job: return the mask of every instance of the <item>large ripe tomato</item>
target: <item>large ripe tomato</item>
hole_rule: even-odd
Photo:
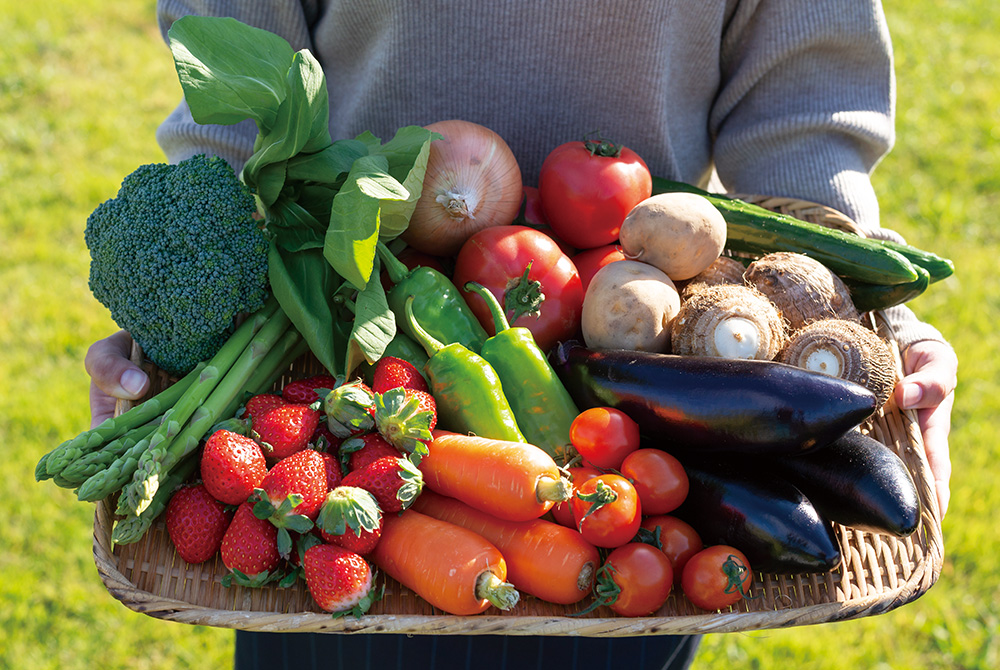
[[[681,463],[671,454],[655,448],[642,448],[629,453],[623,460],[619,469],[622,475],[631,480],[638,491],[644,514],[648,515],[669,513],[679,507],[688,494],[689,486],[688,476]]]
[[[628,543],[634,538],[640,527],[641,519],[641,504],[634,487],[626,478],[616,474],[608,473],[586,480],[576,488],[571,503],[576,526],[586,540],[597,547],[614,548]]]
[[[611,610],[622,616],[642,616],[652,614],[660,609],[671,592],[674,582],[672,566],[666,556],[654,547],[640,543],[630,543],[612,550],[598,574],[596,589],[598,598],[604,601]]]
[[[749,597],[753,577],[748,560],[744,554],[735,548],[727,545],[712,545],[701,550],[689,559],[683,569],[681,583],[683,592],[694,605],[706,610],[719,610],[737,603],[741,598]]]
[[[583,299],[583,289],[576,266],[551,238],[541,232],[525,226],[511,225],[486,228],[471,236],[462,247],[456,259],[453,280],[460,289],[467,281],[474,281],[486,287],[504,306],[511,326],[521,326],[530,330],[539,347],[546,352],[561,340],[572,338],[579,328]],[[543,297],[536,314],[515,311],[521,303],[520,294],[526,287],[522,277],[529,264],[528,283],[536,282]],[[495,333],[492,316],[483,298],[473,293],[462,291],[467,302],[490,336]]]
[[[620,467],[626,456],[639,448],[640,442],[639,428],[637,423],[620,410],[609,407],[594,407],[582,411],[571,423],[569,434],[570,440],[579,455],[588,463],[599,468],[616,469]]]
[[[704,545],[696,530],[686,522],[674,516],[665,515],[653,515],[644,517],[641,523],[641,528],[649,531],[658,541],[660,550],[665,554],[670,561],[674,572],[675,583],[680,584],[684,566],[691,557],[703,549]]]
[[[546,218],[556,235],[577,249],[588,249],[616,242],[623,219],[634,206],[652,195],[652,177],[645,162],[631,149],[603,140],[585,140],[564,143],[551,151],[541,166],[538,188]]]
[[[619,244],[610,244],[578,252],[571,257],[579,272],[585,293],[593,276],[603,267],[608,264],[620,260],[625,260],[626,257]]]

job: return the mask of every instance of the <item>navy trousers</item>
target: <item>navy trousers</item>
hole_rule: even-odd
[[[700,636],[655,636],[602,638],[498,636],[412,636],[388,634],[356,634],[268,633],[236,631],[235,670],[326,669],[377,670],[538,670],[556,668],[598,670],[684,670],[692,664]]]

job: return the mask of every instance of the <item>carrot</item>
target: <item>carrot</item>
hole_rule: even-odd
[[[370,557],[380,569],[435,607],[453,615],[470,615],[482,613],[492,604],[501,609],[510,609],[519,601],[519,592],[506,581],[507,571],[505,560],[497,548],[477,534],[459,526],[408,509],[399,515],[384,515],[380,539]]]
[[[423,473],[426,487],[441,494],[461,500],[471,506],[506,520],[521,521],[541,517],[557,502],[569,499],[572,495],[572,485],[551,457],[539,447],[530,444],[500,440],[435,430],[426,454],[418,466]]]
[[[507,564],[507,579],[519,590],[551,603],[567,605],[578,602],[590,593],[600,560],[597,549],[585,540],[578,531],[541,519],[518,522],[503,520],[471,507],[460,501],[426,490],[416,499],[413,509],[430,516],[462,526],[484,537],[499,549]]]

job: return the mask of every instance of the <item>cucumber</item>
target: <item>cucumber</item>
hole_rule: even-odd
[[[898,252],[909,260],[912,264],[925,270],[929,276],[929,282],[933,283],[951,276],[954,272],[954,265],[952,261],[930,252],[906,244],[902,244],[888,240],[880,240],[881,245]]]
[[[921,266],[917,265],[915,267],[919,275],[918,279],[912,283],[894,285],[874,284],[847,279],[845,281],[852,301],[859,312],[875,311],[902,304],[919,296],[926,290],[931,282],[931,274]]]
[[[697,193],[705,197],[717,207],[727,222],[727,248],[734,252],[760,256],[771,252],[782,251],[802,253],[816,259],[842,278],[873,284],[910,284],[920,278],[913,264],[900,252],[887,246],[880,241],[865,238],[846,232],[803,221],[747,202],[707,192],[691,185],[653,177],[653,193],[680,191]]]

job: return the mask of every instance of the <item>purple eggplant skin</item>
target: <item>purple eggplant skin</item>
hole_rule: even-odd
[[[856,430],[851,430],[824,448],[813,452],[775,460],[773,467],[774,474],[787,480],[799,488],[823,516],[835,522],[861,530],[904,538],[913,533],[919,525],[921,514],[920,498],[910,472],[900,457],[881,442]]]
[[[840,565],[842,556],[831,522],[822,517],[806,497],[793,485],[763,469],[754,466],[734,465],[726,461],[692,463],[683,461],[689,480],[689,492],[683,504],[671,514],[689,523],[698,533],[705,545],[724,544],[737,548],[745,554],[753,571],[769,574],[797,574],[829,572]]]
[[[734,451],[757,455],[787,455],[825,446],[872,415],[878,407],[874,394],[860,384],[778,362],[675,355],[623,350],[592,350],[575,341],[559,344],[550,354],[551,363],[580,409],[601,406],[618,408],[638,423],[642,434],[675,455],[681,452],[700,453]]]

